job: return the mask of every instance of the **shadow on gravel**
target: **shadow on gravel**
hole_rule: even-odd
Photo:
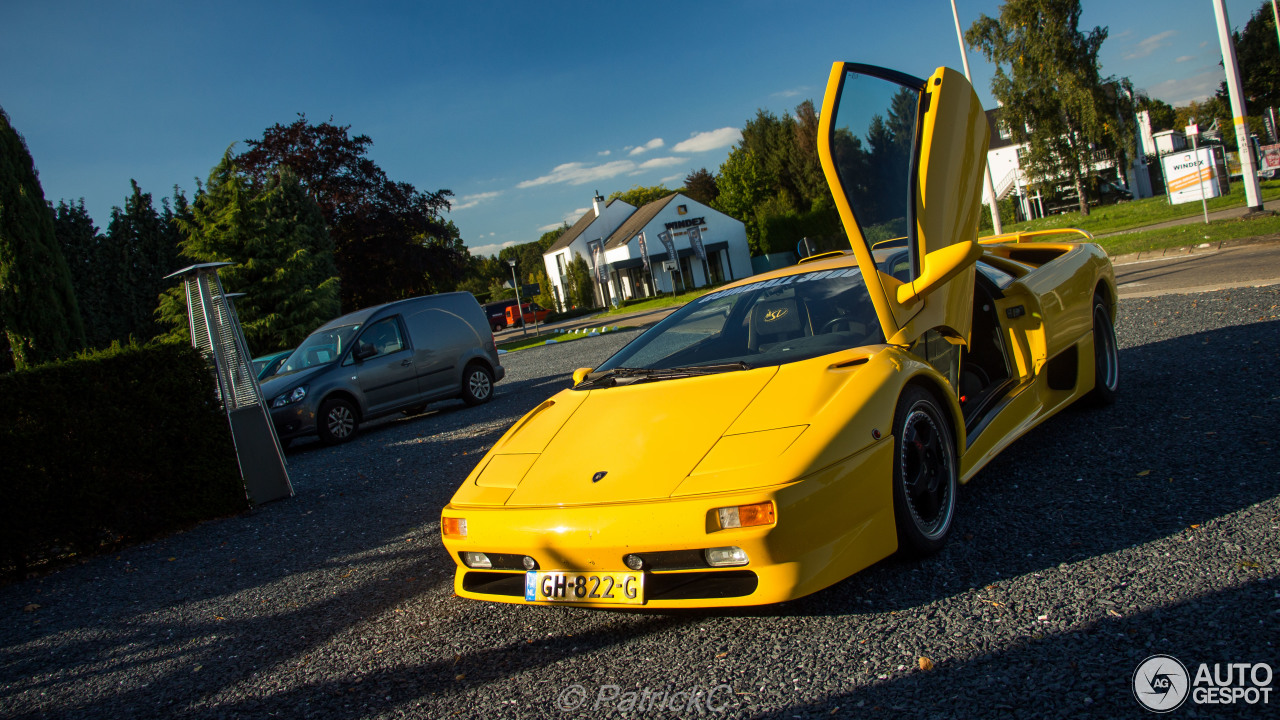
[[[957,521],[950,541],[940,554],[915,563],[892,557],[824,591],[783,605],[745,610],[742,615],[837,615],[916,607],[1005,579],[1103,555],[1179,533],[1189,527],[1280,495],[1280,434],[1280,384],[1275,368],[1280,367],[1280,322],[1266,322],[1185,336],[1121,350],[1121,395],[1115,405],[1097,410],[1077,403],[1015,442],[960,490]]]
[[[1276,594],[1280,592],[1280,578],[1264,578],[1186,602],[1121,618],[1109,617],[1072,632],[1042,636],[1029,633],[1011,649],[985,653],[976,645],[977,655],[968,661],[938,664],[929,672],[910,667],[865,688],[827,698],[820,703],[791,707],[756,717],[778,719],[832,717],[955,718],[988,717],[1067,718],[1090,717],[1157,717],[1140,707],[1132,692],[1132,677],[1140,662],[1154,654],[1172,655],[1185,665],[1193,678],[1200,663],[1274,662],[1274,647],[1266,649],[1260,635],[1274,635]],[[1264,717],[1268,713],[1261,705],[1197,705],[1190,699],[1174,715],[1181,717]]]

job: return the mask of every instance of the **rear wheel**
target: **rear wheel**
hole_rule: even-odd
[[[349,401],[339,398],[327,399],[321,406],[317,431],[321,442],[327,445],[333,445],[349,441],[356,433],[359,420],[355,408]]]
[[[1094,387],[1088,397],[1096,405],[1103,406],[1115,403],[1118,387],[1118,345],[1108,306],[1102,296],[1095,296],[1093,306],[1093,329],[1095,380]]]
[[[492,375],[486,367],[476,362],[466,367],[462,381],[461,396],[465,403],[473,406],[487,402],[492,396]]]
[[[958,482],[958,466],[951,429],[946,415],[931,394],[917,386],[908,386],[899,400],[896,412],[894,429],[895,455],[893,482],[894,509],[900,549],[905,555],[918,557],[937,552],[944,544],[953,524]]]

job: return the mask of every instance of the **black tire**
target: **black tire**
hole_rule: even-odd
[[[507,326],[503,323],[494,322],[492,325],[492,330],[495,334],[501,331]]]
[[[461,384],[461,396],[465,403],[472,406],[483,404],[491,399],[493,392],[493,381],[492,374],[487,367],[478,363],[472,363],[466,367]]]
[[[1097,406],[1106,406],[1114,403],[1118,392],[1118,345],[1108,306],[1103,297],[1095,295],[1093,305],[1093,329],[1095,380],[1094,388],[1087,397],[1091,403]]]
[[[317,432],[322,443],[326,445],[335,445],[348,441],[356,435],[359,423],[359,416],[357,410],[349,401],[339,398],[331,398],[322,403],[317,420]]]
[[[920,557],[937,552],[944,545],[953,525],[958,484],[958,464],[949,418],[931,394],[917,386],[907,386],[899,400],[894,419],[894,446],[893,497],[900,552],[909,557]]]

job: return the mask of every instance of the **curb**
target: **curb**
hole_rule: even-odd
[[[1280,243],[1280,234],[1257,236],[1225,240],[1215,243],[1205,243],[1193,246],[1184,246],[1135,252],[1109,257],[1113,265],[1120,265],[1168,257],[1172,257],[1215,252],[1235,247],[1260,244]]]

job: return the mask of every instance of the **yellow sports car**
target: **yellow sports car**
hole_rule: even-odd
[[[574,372],[574,386],[546,400],[514,425],[479,463],[441,514],[442,541],[457,565],[454,590],[460,596],[504,602],[594,606],[699,607],[775,603],[818,591],[899,550],[916,555],[934,552],[946,541],[954,519],[957,489],[1010,443],[1068,404],[1085,396],[1109,403],[1117,390],[1116,285],[1107,255],[1088,242],[1025,242],[1019,234],[976,240],[988,127],[977,97],[962,74],[940,67],[927,81],[870,65],[835,64],[821,112],[819,151],[851,248],[808,258],[797,265],[734,283],[689,303],[594,369]]]

